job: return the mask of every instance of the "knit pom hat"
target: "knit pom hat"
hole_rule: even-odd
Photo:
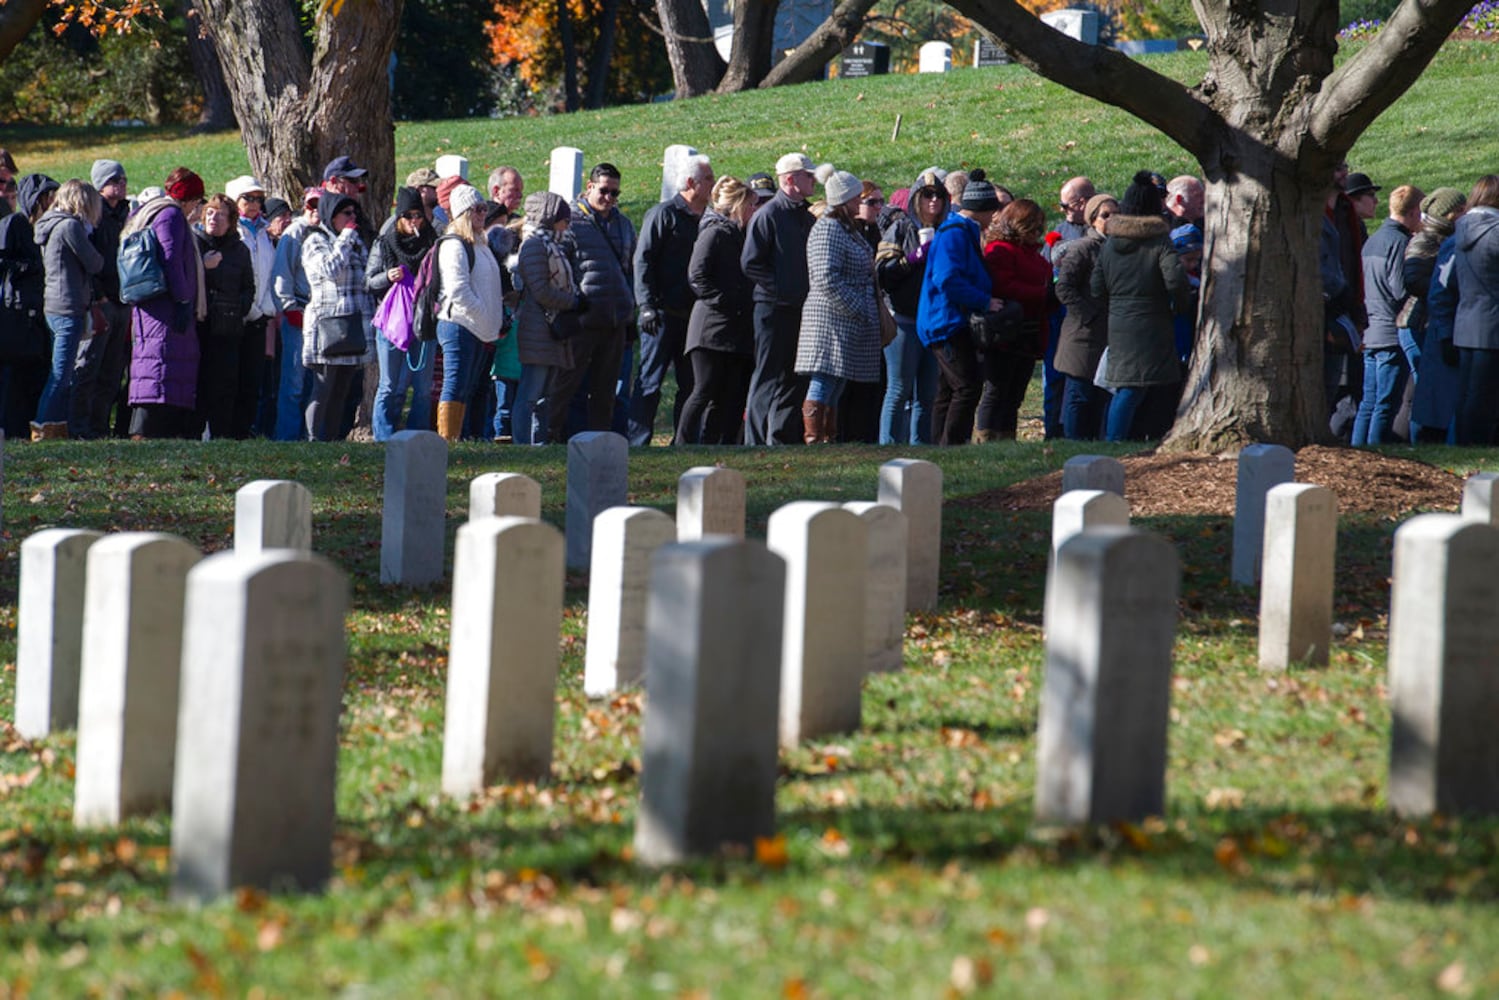
[[[981,169],[975,169],[970,173],[968,185],[964,189],[959,206],[965,210],[974,212],[995,211],[1001,207],[994,186],[986,178],[985,172]]]
[[[451,192],[449,215],[455,219],[460,217],[475,208],[483,205],[484,198],[477,188],[467,184],[463,184]]]
[[[1160,216],[1163,210],[1163,202],[1161,194],[1150,171],[1141,170],[1135,174],[1130,185],[1119,202],[1123,214],[1134,216]]]

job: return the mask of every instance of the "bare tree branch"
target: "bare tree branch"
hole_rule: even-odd
[[[779,63],[772,68],[758,86],[765,88],[809,81],[817,78],[826,64],[835,56],[853,42],[865,24],[865,16],[877,0],[843,0],[827,19]]]
[[[48,0],[5,0],[0,5],[0,63],[4,60],[10,53],[26,36],[38,22],[48,4]]]
[[[1049,26],[1012,0],[950,0],[950,5],[993,34],[1016,61],[1047,78],[1077,92],[1125,110],[1161,131],[1201,160],[1223,125],[1221,117],[1185,86],[1150,69],[1118,51],[1077,41]]]
[[[1338,68],[1325,81],[1312,109],[1310,128],[1313,137],[1322,147],[1348,148],[1369,125],[1417,80],[1471,7],[1471,0],[1404,0],[1372,41]]]

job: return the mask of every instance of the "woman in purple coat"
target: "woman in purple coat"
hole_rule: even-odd
[[[129,398],[133,411],[130,426],[131,439],[187,436],[195,404],[200,353],[196,325],[206,304],[203,268],[189,222],[205,193],[201,177],[184,167],[177,168],[165,179],[166,196],[142,204],[125,228],[125,237],[149,224],[161,246],[168,291],[133,306]]]

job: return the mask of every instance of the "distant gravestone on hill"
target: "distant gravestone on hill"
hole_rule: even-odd
[[[318,555],[290,550],[272,550],[252,557],[224,553],[206,558],[188,574],[171,832],[174,898],[207,901],[243,886],[272,891],[321,889],[331,870],[339,723],[346,651],[344,623],[350,597],[345,575]]]
[[[880,43],[859,41],[845,49],[839,64],[839,77],[844,78],[860,78],[878,75],[887,75],[890,71],[890,46]]]
[[[716,536],[702,540],[663,546],[654,556],[647,617],[646,692],[642,739],[641,799],[634,841],[635,857],[645,865],[665,865],[715,853],[727,845],[752,846],[756,838],[774,834],[780,676],[772,667],[781,657],[785,563],[759,543]]]
[[[1039,16],[1043,22],[1066,35],[1090,45],[1097,45],[1099,41],[1099,15],[1096,11],[1085,9],[1069,8],[1060,10],[1047,11]]]
[[[918,51],[918,69],[920,73],[946,73],[952,68],[952,46],[945,42],[931,41],[923,44]]]
[[[570,205],[582,191],[584,174],[583,167],[583,150],[573,147],[563,146],[552,149],[549,158],[549,180],[547,190],[560,196]]]
[[[15,712],[15,730],[26,739],[39,739],[55,731],[74,728],[78,717],[87,551],[103,536],[99,532],[80,529],[52,528],[31,535],[21,544],[18,613]]]
[[[689,145],[675,144],[666,147],[663,153],[660,201],[664,202],[669,201],[678,193],[678,183],[683,165],[688,158],[698,154],[698,150]]]
[[[1010,64],[1012,60],[1006,50],[988,38],[982,37],[974,42],[973,63],[974,68],[984,68]]]
[[[1129,528],[1096,528],[1072,537],[1058,549],[1037,740],[1036,819],[1043,824],[1078,825],[1140,820],[1164,812],[1172,654],[1180,572],[1175,548],[1164,539]]]

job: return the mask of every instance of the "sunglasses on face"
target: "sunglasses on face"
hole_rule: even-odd
[[[861,199],[861,204],[867,206],[876,206],[885,204],[885,199],[881,197],[872,197]]]
[[[250,202],[264,204],[266,199],[264,194],[248,194],[240,196],[240,200]]]
[[[620,188],[609,188],[601,187],[596,189],[596,192],[599,196],[609,198],[618,198],[621,192]]]
[[[413,210],[403,214],[402,218],[408,221],[421,221],[425,219],[425,213],[419,210]]]

